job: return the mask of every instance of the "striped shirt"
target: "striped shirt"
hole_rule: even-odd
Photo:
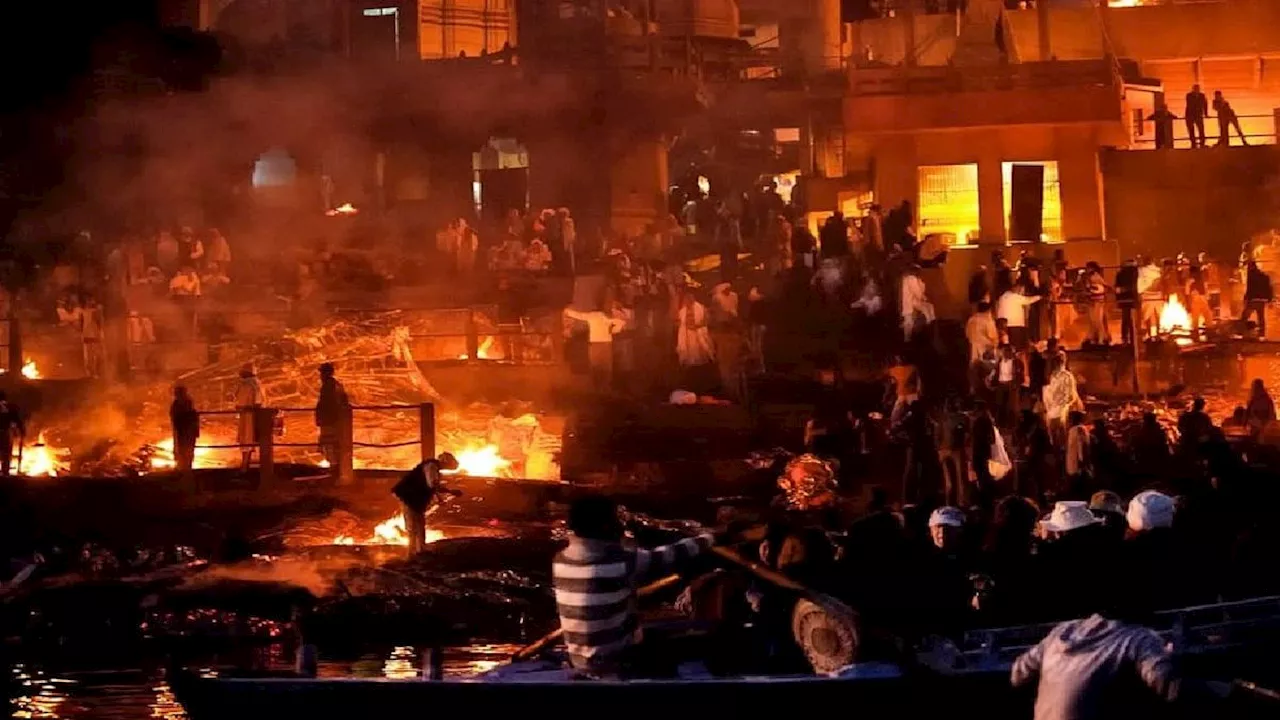
[[[636,587],[674,572],[685,561],[713,545],[712,535],[704,534],[650,550],[626,548],[621,543],[571,537],[569,545],[554,558],[552,570],[557,606],[565,643],[572,665],[577,669],[600,673],[616,672],[621,653],[640,640],[635,593]]]

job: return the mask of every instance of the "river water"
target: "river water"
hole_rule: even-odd
[[[183,720],[187,717],[165,682],[163,670],[158,669],[117,669],[109,670],[61,669],[24,662],[12,662],[8,668],[9,717],[25,719],[70,720]],[[383,655],[367,655],[351,661],[321,661],[317,673],[322,677],[371,677],[404,678],[420,677],[419,654],[413,647],[397,647]],[[471,645],[445,649],[444,670],[447,677],[468,677],[484,672],[508,660],[520,645]],[[281,646],[274,646],[265,651],[256,665],[258,669],[288,670],[292,665]],[[215,664],[210,669],[214,671],[226,671]]]

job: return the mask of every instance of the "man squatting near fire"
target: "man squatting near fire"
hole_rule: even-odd
[[[397,483],[392,492],[402,503],[409,543],[410,556],[422,551],[426,543],[426,516],[440,494],[457,497],[463,494],[459,490],[446,487],[441,472],[458,470],[458,461],[451,453],[445,452],[437,458],[421,462],[410,471]]]

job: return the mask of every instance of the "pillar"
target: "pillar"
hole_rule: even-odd
[[[421,459],[424,463],[436,457],[436,426],[435,409],[433,403],[422,403],[419,408],[420,422],[420,437]]]
[[[336,454],[336,460],[331,468],[331,475],[336,481],[338,485],[350,485],[354,483],[354,447],[353,408],[349,404],[342,407],[340,424]]]
[[[259,488],[264,489],[272,488],[275,480],[274,471],[274,429],[277,410],[273,408],[257,408],[254,415],[254,422],[255,434],[258,439],[258,446],[260,471]]]
[[[917,65],[917,42],[915,30],[914,14],[910,5],[906,5],[900,12],[899,16],[903,27],[904,49],[904,54],[903,65],[911,67]]]
[[[1055,132],[1062,212],[1063,239],[1093,239],[1106,237],[1103,209],[1103,185],[1096,147],[1091,131],[1080,129],[1061,128]]]
[[[836,70],[842,68],[844,59],[842,38],[841,5],[840,0],[812,0],[814,7],[811,15],[814,19],[815,26],[812,38],[808,44],[817,50],[818,56],[810,67],[813,71]]]
[[[670,185],[667,145],[661,136],[637,140],[631,144],[615,159],[610,168],[610,225],[615,232],[630,234],[642,232],[646,226],[667,215],[667,190]]]
[[[1001,159],[997,156],[979,159],[978,168],[980,242],[984,244],[993,244],[1004,245],[1006,241],[1005,216],[1003,193],[1003,180]]]
[[[1050,0],[1039,0],[1036,4],[1037,24],[1038,56],[1041,61],[1047,61],[1052,59],[1052,54],[1050,28]]]

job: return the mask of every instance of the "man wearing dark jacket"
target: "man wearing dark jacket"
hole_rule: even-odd
[[[1204,121],[1208,113],[1208,100],[1196,83],[1186,95],[1186,103],[1184,113],[1185,122],[1192,149],[1193,148],[1206,146],[1206,137]]]
[[[455,497],[462,495],[460,491],[445,487],[441,472],[457,470],[458,462],[452,454],[445,452],[437,458],[421,462],[401,479],[391,492],[402,502],[406,531],[409,537],[409,553],[410,557],[422,551],[426,543],[426,515],[434,504],[438,495],[445,494]]]
[[[323,363],[319,369],[321,382],[319,394],[314,413],[319,435],[318,444],[325,459],[337,473],[341,465],[338,453],[342,427],[347,420],[350,403],[344,387],[335,377],[335,370],[332,363]]]
[[[1249,259],[1246,265],[1246,275],[1245,308],[1240,319],[1242,323],[1246,322],[1252,314],[1256,319],[1259,338],[1266,338],[1266,307],[1274,298],[1270,277],[1258,267],[1256,261]]]
[[[1117,304],[1121,312],[1121,339],[1123,344],[1132,345],[1134,338],[1134,317],[1138,304],[1138,270],[1137,265],[1133,258],[1125,261],[1115,277],[1115,292]]]

